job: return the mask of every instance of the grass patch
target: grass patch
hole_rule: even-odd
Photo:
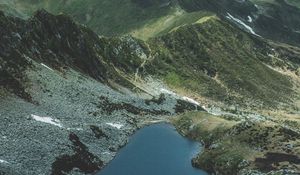
[[[180,116],[173,121],[178,130],[184,135],[190,138],[195,140],[200,141],[204,144],[205,148],[203,152],[193,159],[194,166],[201,168],[211,173],[220,172],[223,174],[236,174],[242,167],[241,163],[250,155],[251,151],[247,145],[232,138],[225,135],[230,131],[230,129],[238,123],[234,121],[226,120],[222,118],[208,114],[204,112],[190,112]]]
[[[281,102],[288,103],[291,97],[292,89],[292,84],[288,76],[282,74],[266,66],[270,59],[263,49],[267,49],[267,43],[257,38],[253,38],[240,30],[233,27],[227,23],[222,21],[215,17],[208,16],[191,25],[182,26],[160,37],[154,38],[149,40],[154,59],[150,60],[145,67],[147,72],[161,77],[166,83],[172,87],[180,89],[186,89],[194,92],[201,96],[212,100],[225,102],[229,104],[236,103],[245,106],[251,105],[250,107],[263,105],[267,107],[274,107]]]
[[[167,83],[168,84],[174,86],[180,86],[182,81],[182,79],[179,75],[174,72],[170,72],[166,75],[165,80]]]
[[[284,124],[266,120],[257,122],[245,121],[236,121],[228,120],[221,116],[215,116],[202,112],[189,112],[179,116],[172,121],[181,134],[195,140],[202,142],[204,145],[204,149],[193,161],[194,166],[198,167],[212,173],[218,172],[222,174],[229,174],[234,175],[239,174],[239,171],[243,169],[255,169],[264,172],[274,170],[274,171],[282,169],[289,163],[289,167],[296,167],[298,161],[300,160],[299,156],[299,142],[300,134],[294,129],[285,126],[297,127],[298,123],[285,121]],[[267,159],[271,155],[279,155],[277,159]],[[284,155],[286,158],[280,159],[280,155]],[[290,158],[294,160],[287,163]]]
[[[32,15],[36,10],[43,8],[52,13],[56,14],[63,13],[67,14],[71,16],[79,22],[88,26],[98,33],[103,35],[112,36],[118,35],[130,32],[132,30],[143,26],[154,19],[156,19],[171,13],[173,4],[166,5],[164,0],[155,0],[145,4],[141,3],[146,1],[122,0],[90,0],[88,3],[84,0],[50,0],[15,0],[14,3],[10,3],[9,6],[12,9],[16,9],[22,13],[26,14],[28,16]]]

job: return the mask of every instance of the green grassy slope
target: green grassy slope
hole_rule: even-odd
[[[297,7],[300,8],[300,1],[296,0],[287,0],[287,1],[289,4]]]
[[[180,25],[188,24],[196,18],[201,17],[202,11],[210,11],[224,17],[229,13],[245,22],[251,27],[260,35],[282,42],[299,45],[299,35],[300,25],[299,21],[300,17],[299,2],[292,0],[287,1],[281,0],[253,0],[249,1],[215,0],[129,0],[89,0],[88,2],[84,0],[0,0],[0,8],[10,14],[25,18],[29,16],[38,9],[43,8],[50,12],[55,14],[64,13],[70,15],[78,22],[86,25],[97,33],[106,36],[113,36],[126,34],[130,34],[141,39],[146,40],[161,34],[173,27]],[[253,22],[247,22],[248,16],[252,16]]]
[[[272,58],[266,54],[268,49],[266,43],[258,38],[254,38],[227,23],[220,20],[213,16],[201,22],[186,26],[181,27],[163,36],[150,40],[154,58],[146,64],[145,71],[160,77],[173,88],[184,89],[198,94],[198,95],[213,99],[224,101],[230,103],[234,101],[244,105],[254,103],[261,105],[271,106],[281,102],[288,102],[292,93],[292,84],[288,77],[266,66],[266,62],[270,65]],[[275,64],[279,64],[280,61],[273,60]]]
[[[15,3],[13,2],[15,1],[7,0],[0,0],[0,10],[3,11],[9,15],[15,16],[17,17],[26,18],[27,16],[26,14],[22,12],[22,10],[17,8]]]
[[[299,172],[298,162],[299,160],[299,148],[300,136],[296,129],[300,126],[298,121],[294,121],[287,118],[277,120],[275,117],[272,117],[272,121],[267,119],[256,121],[246,121],[236,118],[234,119],[227,116],[217,116],[202,112],[189,112],[178,117],[173,123],[182,134],[192,139],[202,142],[205,147],[203,151],[197,157],[193,159],[193,165],[212,173],[216,173],[217,172],[223,175],[236,175],[255,170],[259,171],[252,174],[262,174],[260,172],[268,173],[282,175],[287,174],[298,174],[292,172]],[[292,148],[284,145],[294,145]],[[282,172],[283,168],[286,172]]]
[[[17,9],[25,14],[31,15],[35,11],[41,8],[43,8],[52,13],[57,14],[61,13],[65,13],[73,17],[77,21],[90,27],[99,34],[107,35],[109,36],[127,33],[132,30],[139,27],[144,25],[151,20],[155,19],[168,14],[173,11],[172,4],[165,3],[169,1],[163,0],[158,0],[150,1],[146,0],[142,1],[128,0],[91,0],[89,1],[81,0],[21,0],[14,0],[9,2],[9,7],[12,9]],[[1,1],[5,2],[7,0],[1,0]]]
[[[271,47],[262,39],[254,37],[221,20],[211,13],[202,11],[190,13],[183,12],[174,17],[167,18],[168,23],[164,23],[166,19],[159,18],[147,24],[153,27],[146,26],[142,27],[154,29],[151,31],[135,30],[135,34],[148,41],[143,42],[130,37],[116,38],[101,38],[101,47],[96,50],[106,64],[112,65],[123,74],[127,77],[132,77],[146,58],[144,76],[153,75],[161,79],[171,87],[178,90],[192,93],[197,96],[212,100],[225,102],[228,104],[236,103],[251,107],[251,105],[262,106],[275,106],[281,103],[289,103],[293,92],[293,85],[289,77],[267,66],[267,64],[276,67],[289,67],[296,71],[299,61],[294,66],[288,65],[281,58],[271,57],[269,53],[274,53]],[[49,8],[55,9],[54,1],[40,1]],[[72,5],[70,7],[79,9],[82,4]],[[71,3],[80,2],[79,1],[64,1],[67,5]],[[156,6],[157,4],[147,5],[147,8]],[[141,8],[145,7],[140,4],[135,4]],[[298,61],[298,56],[293,59]],[[20,6],[17,2],[15,5]]]
[[[142,40],[147,40],[151,38],[163,35],[171,31],[176,28],[181,27],[179,26],[189,25],[197,21],[201,18],[209,15],[213,15],[213,13],[211,12],[205,11],[201,11],[188,13],[183,10],[179,8],[178,8],[171,13],[167,15],[150,21],[145,25],[130,32],[131,35],[137,38],[144,39]]]
[[[300,40],[299,41],[300,20],[299,22],[300,17],[299,2],[291,0],[254,0],[244,1],[222,0],[179,0],[180,5],[187,11],[191,12],[205,10],[209,10],[214,12],[218,14],[223,17],[228,15],[228,13],[241,20],[246,24],[250,26],[255,32],[264,37],[281,42],[283,42],[299,46]],[[250,23],[248,20],[250,16],[252,20]]]
[[[294,102],[296,95],[300,95],[300,49],[296,47],[277,43],[271,43],[262,38],[251,35],[222,20],[215,15],[195,12],[195,17],[187,19],[188,15],[184,14],[178,19],[163,27],[164,30],[157,30],[158,36],[145,41],[139,40],[129,36],[108,38],[100,37],[91,30],[74,22],[66,15],[52,15],[44,11],[39,11],[27,21],[7,16],[0,12],[0,22],[2,41],[0,45],[0,74],[5,75],[0,77],[5,89],[11,90],[14,94],[30,102],[34,103],[32,96],[27,90],[30,85],[25,76],[26,69],[31,66],[32,61],[48,65],[47,71],[56,72],[63,77],[70,68],[104,83],[114,88],[123,87],[133,90],[148,90],[137,87],[140,77],[145,79],[152,76],[153,84],[157,85],[156,78],[167,84],[170,89],[183,96],[188,96],[193,98],[203,105],[210,107],[217,103],[223,108],[233,105],[245,111],[227,110],[231,115],[215,116],[204,113],[188,113],[181,116],[175,122],[178,130],[188,137],[204,142],[205,148],[204,152],[193,160],[194,165],[211,172],[216,171],[226,174],[234,175],[244,168],[257,169],[264,172],[269,170],[270,165],[275,164],[274,170],[283,169],[285,165],[279,165],[277,160],[269,160],[268,156],[274,156],[273,151],[278,153],[274,155],[287,156],[283,161],[288,161],[294,158],[292,154],[299,155],[299,143],[294,141],[300,137],[294,130],[299,128],[298,122],[294,120],[299,118],[300,97]],[[124,109],[125,103],[118,105],[107,103],[108,111],[113,108]],[[268,117],[246,112],[248,110],[267,113]],[[275,116],[272,112],[279,114],[283,103],[286,115],[279,115]],[[166,96],[162,95],[158,99],[154,98],[147,102],[157,103]],[[295,145],[296,150],[281,150],[290,147],[286,144]],[[299,105],[294,111],[288,111],[288,106]],[[244,160],[248,160],[247,165],[241,164]],[[294,83],[293,78],[298,79],[298,84]],[[203,103],[204,99],[213,103]],[[160,90],[149,87],[152,91]],[[145,112],[138,112],[142,117]],[[5,90],[1,96],[7,95]],[[45,92],[50,92],[45,87]],[[132,110],[132,106],[127,107]]]

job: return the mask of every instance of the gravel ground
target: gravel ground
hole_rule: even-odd
[[[0,99],[0,115],[1,119],[0,126],[0,174],[15,175],[20,174],[24,175],[45,174],[63,174],[64,171],[70,174],[82,174],[91,173],[101,168],[115,156],[117,150],[125,144],[128,138],[136,130],[148,121],[152,121],[162,119],[175,113],[174,107],[178,101],[170,96],[166,96],[161,102],[151,102],[146,104],[145,100],[133,94],[123,94],[109,87],[81,74],[74,70],[70,69],[64,72],[60,72],[49,67],[33,61],[34,68],[26,71],[28,82],[26,91],[32,96],[34,103],[27,102],[20,98],[13,95],[10,95]],[[75,161],[78,159],[86,161],[81,164]]]

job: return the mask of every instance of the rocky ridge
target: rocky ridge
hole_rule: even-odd
[[[131,92],[132,83],[122,76],[122,71],[130,71],[126,65],[138,64],[133,60],[141,57],[139,41],[134,41],[122,44],[119,39],[109,40],[98,36],[90,30],[75,23],[68,17],[63,15],[55,16],[43,11],[39,11],[27,21],[5,15],[0,13],[1,32],[0,43],[0,106],[1,128],[6,128],[1,130],[0,155],[0,174],[88,174],[97,172],[114,157],[116,151],[126,143],[129,136],[136,130],[149,122],[166,120],[170,116],[180,109],[180,111],[201,109],[201,107],[196,108],[195,104],[175,98],[166,94],[163,99],[158,102],[146,96]],[[122,53],[126,48],[134,50],[121,58],[131,57],[132,61],[122,63],[114,61],[116,55]],[[112,48],[112,43],[119,43],[120,47],[116,44]]]

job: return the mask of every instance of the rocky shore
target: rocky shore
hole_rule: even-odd
[[[114,157],[119,148],[123,146],[127,141],[130,135],[139,128],[148,123],[159,120],[166,120],[170,115],[174,115],[177,108],[183,102],[167,95],[159,103],[150,99],[146,100],[134,94],[123,94],[91,78],[85,76],[73,70],[65,71],[62,77],[61,72],[46,66],[33,62],[34,71],[30,70],[26,70],[26,76],[30,85],[25,89],[26,93],[30,94],[31,98],[34,103],[27,101],[11,93],[5,89],[1,89],[0,111],[1,121],[0,126],[1,130],[0,155],[0,174],[12,175],[23,174],[61,174],[92,173],[98,171]],[[186,101],[187,107],[189,103],[193,107],[194,105]],[[184,111],[183,107],[180,111]]]
[[[288,120],[284,120],[272,117],[251,113],[235,113],[212,114],[204,112],[189,112],[178,117],[173,122],[180,133],[185,136],[203,143],[205,149],[197,157],[193,159],[193,165],[214,174],[231,175],[235,174],[244,175],[295,175],[300,173],[300,153],[299,142],[300,134],[298,121]]]

